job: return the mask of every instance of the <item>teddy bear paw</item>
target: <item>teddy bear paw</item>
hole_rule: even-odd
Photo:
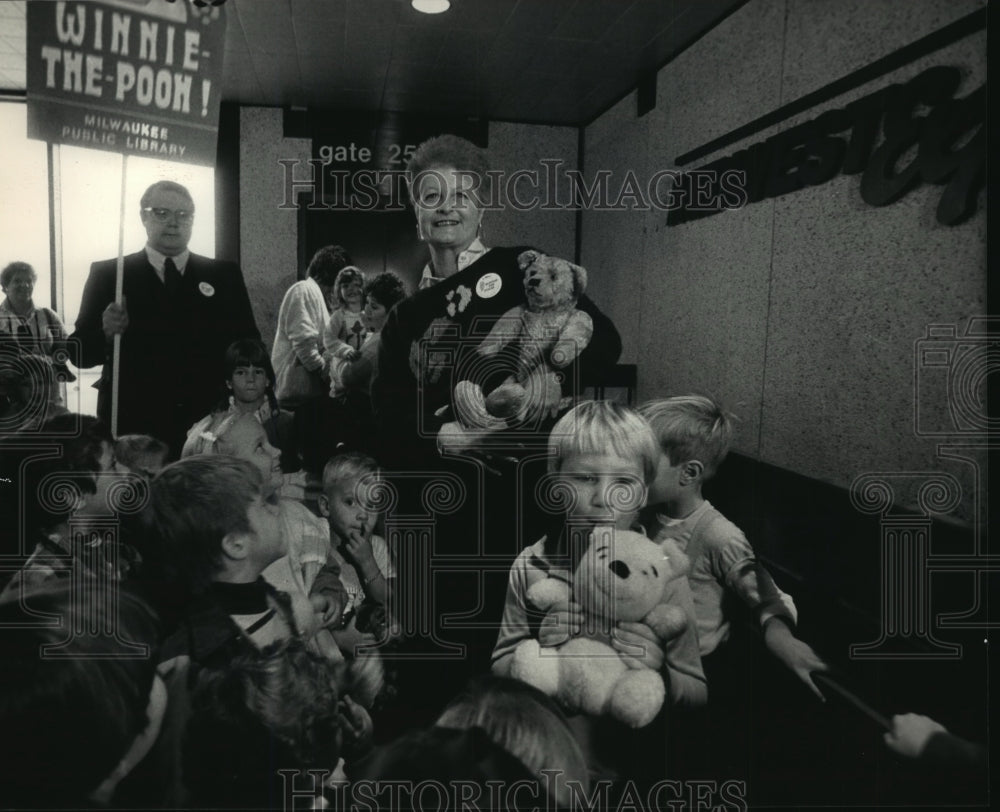
[[[503,419],[496,417],[488,412],[481,387],[469,381],[461,381],[455,385],[454,394],[454,409],[460,423],[467,428],[491,431],[495,431],[506,428],[506,423]]]
[[[505,419],[515,418],[524,406],[527,393],[522,385],[515,383],[505,383],[493,390],[485,399],[485,409],[492,416]]]
[[[555,696],[559,690],[559,659],[553,650],[547,650],[546,654],[542,654],[542,649],[537,640],[530,639],[521,642],[515,650],[510,671],[510,676],[533,686],[549,696]]]
[[[630,670],[618,680],[610,698],[609,712],[615,718],[633,728],[640,728],[650,724],[659,712],[665,699],[665,687],[662,677],[656,672],[649,669]]]

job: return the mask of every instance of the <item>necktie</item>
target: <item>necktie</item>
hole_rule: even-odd
[[[164,263],[164,282],[168,299],[171,305],[176,305],[179,299],[182,277],[172,258],[166,257]]]

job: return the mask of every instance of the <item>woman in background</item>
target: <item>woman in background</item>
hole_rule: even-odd
[[[318,250],[309,263],[306,279],[294,283],[287,291],[281,303],[271,359],[276,378],[275,392],[279,407],[294,412],[296,444],[307,471],[318,478],[326,458],[315,439],[322,435],[328,384],[328,375],[324,358],[323,337],[329,315],[327,303],[340,271],[350,264],[350,257],[340,245],[328,245]]]
[[[42,423],[45,418],[61,411],[62,401],[59,384],[77,380],[65,365],[64,347],[67,333],[59,316],[49,308],[35,306],[32,294],[38,276],[30,264],[18,261],[8,264],[0,273],[0,287],[6,296],[0,306],[0,396],[5,402],[0,409],[19,425],[3,426],[7,431]]]

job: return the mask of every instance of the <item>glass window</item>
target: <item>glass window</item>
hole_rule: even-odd
[[[63,307],[57,311],[71,333],[78,315],[83,290],[92,262],[117,256],[119,240],[122,156],[114,153],[61,145],[57,150],[59,156],[62,228],[62,273]],[[54,306],[50,281],[48,195],[46,144],[26,137],[26,107],[24,103],[0,103],[0,141],[5,159],[0,163],[0,244],[3,248],[0,267],[15,259],[30,262],[39,274],[34,296],[37,305]],[[214,168],[133,157],[128,158],[125,197],[123,252],[127,255],[143,249],[146,237],[139,215],[139,201],[144,189],[157,180],[173,180],[188,187],[196,205],[196,217],[189,249],[207,257],[215,257]],[[99,379],[101,368],[80,371],[66,398],[67,407],[88,414],[96,413],[96,391],[92,385]]]
[[[32,265],[39,277],[32,296],[36,305],[52,306],[50,275],[47,162],[45,142],[26,139],[26,105],[22,102],[0,102],[0,142],[3,158],[0,162],[0,189],[4,190],[0,198],[0,269],[13,261],[25,261]]]

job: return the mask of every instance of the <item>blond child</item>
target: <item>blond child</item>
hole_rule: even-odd
[[[344,612],[356,611],[365,600],[387,606],[390,583],[396,574],[385,540],[373,532],[376,514],[372,506],[373,494],[370,489],[377,487],[379,472],[375,459],[361,453],[349,452],[332,457],[323,470],[323,493],[319,499],[320,513],[327,518],[333,557],[341,567],[341,579],[347,595]]]
[[[584,620],[582,608],[572,601],[545,616],[526,599],[530,586],[549,576],[569,578],[590,543],[592,533],[610,525],[617,529],[636,529],[637,515],[656,470],[657,447],[648,424],[631,409],[610,401],[583,402],[561,418],[553,428],[549,443],[549,472],[555,475],[556,488],[569,498],[566,510],[554,531],[523,550],[511,568],[501,626],[492,657],[492,671],[499,676],[509,676],[515,648],[523,640],[536,636],[541,646],[557,645],[581,630]],[[632,668],[651,668],[663,674],[670,706],[698,707],[707,701],[707,688],[700,660],[690,589],[684,576],[668,581],[662,600],[681,608],[690,620],[677,636],[664,643],[645,623],[617,621],[610,642]],[[615,727],[608,731],[607,721],[577,715],[569,720],[594,770],[612,775],[626,766],[622,761],[625,731]],[[680,560],[684,557],[678,552],[670,557]]]
[[[706,658],[726,642],[730,635],[730,619],[724,611],[726,594],[733,595],[758,615],[766,646],[776,658],[792,670],[822,700],[823,695],[810,678],[811,671],[828,668],[815,652],[792,634],[798,617],[792,598],[780,590],[766,569],[758,562],[744,534],[704,498],[701,486],[714,474],[728,453],[733,435],[732,418],[712,399],[697,394],[648,401],[637,409],[649,422],[658,442],[658,459],[655,478],[650,482],[648,502],[654,517],[649,532],[657,542],[673,541],[689,556],[691,568],[688,576],[693,594],[702,658]]]
[[[376,514],[373,504],[379,473],[376,460],[362,453],[348,452],[332,457],[324,468],[319,509],[328,522],[332,561],[337,564],[346,597],[340,627],[333,630],[333,638],[350,662],[360,654],[359,647],[372,645],[384,639],[390,626],[387,610],[390,593],[396,572],[385,540],[373,532]],[[354,695],[363,706],[370,707],[381,690],[384,677],[380,659],[375,651],[364,653],[371,661],[369,671],[351,670],[354,675],[363,674],[355,681]]]

